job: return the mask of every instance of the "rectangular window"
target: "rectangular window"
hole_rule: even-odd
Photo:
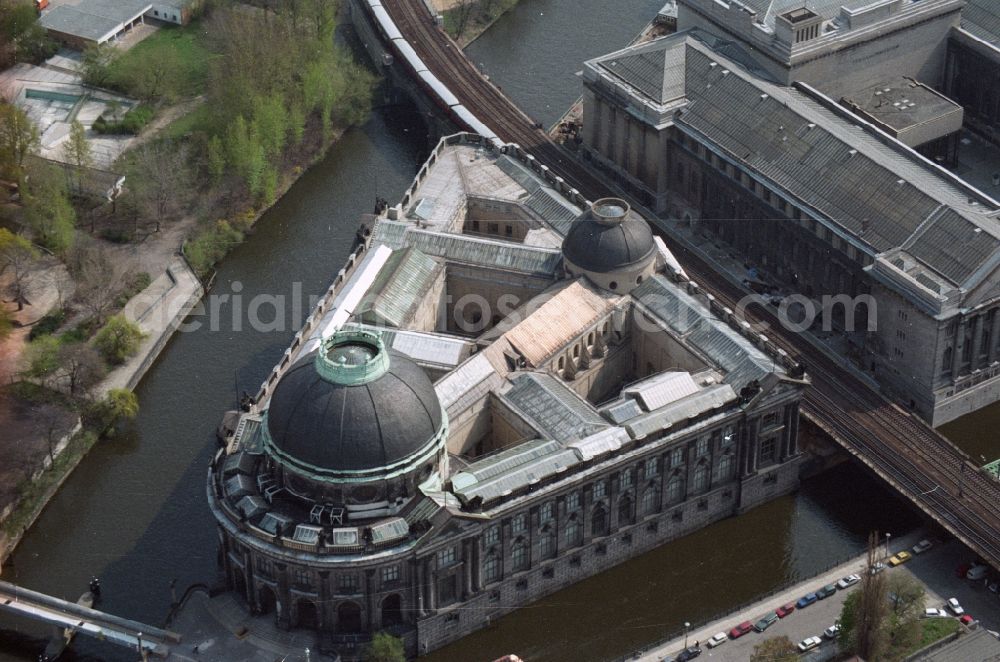
[[[593,499],[596,500],[604,498],[606,495],[606,484],[602,481],[596,481],[593,486]]]
[[[550,521],[553,517],[553,504],[551,501],[542,504],[539,511],[540,521],[543,523]]]
[[[542,560],[553,558],[556,554],[556,541],[554,533],[549,533],[541,536],[539,546],[540,556]]]
[[[513,236],[513,229],[512,225],[506,223],[505,228],[505,236],[509,238]]]
[[[776,458],[776,449],[777,443],[776,438],[772,436],[773,437],[768,437],[762,440],[760,450],[760,460],[763,462],[773,462]]]
[[[646,460],[644,466],[644,477],[649,478],[658,475],[658,465],[657,458],[653,457]]]
[[[500,532],[499,527],[494,526],[486,530],[484,536],[484,545],[488,547],[499,543],[500,537]]]
[[[358,593],[359,583],[358,576],[351,574],[338,575],[337,582],[337,589],[340,594],[354,594]]]
[[[305,587],[309,587],[311,583],[310,571],[303,569],[295,569],[293,579],[295,586]]]
[[[387,567],[383,567],[381,570],[381,575],[382,583],[388,583],[400,580],[399,579],[399,565],[392,565]]]
[[[525,513],[515,515],[511,520],[511,530],[512,534],[516,535],[524,531],[527,527],[527,519]]]
[[[574,492],[566,495],[565,503],[567,512],[572,512],[580,509],[580,496],[578,492]]]
[[[499,234],[499,224],[497,223],[489,223],[488,226],[488,232],[491,234]]]
[[[777,412],[772,412],[765,415],[762,420],[762,427],[767,428],[777,425],[779,416]]]
[[[726,426],[723,430],[721,440],[721,444],[723,448],[731,447],[735,441],[735,431],[733,426]]]
[[[437,552],[437,564],[438,568],[443,568],[454,564],[456,559],[455,550],[454,546]]]
[[[626,489],[632,485],[633,481],[633,475],[631,469],[623,469],[619,474],[619,490],[621,491]]]
[[[683,464],[683,448],[676,448],[671,451],[671,467],[677,467]]]
[[[696,448],[696,457],[703,457],[709,453],[709,437],[703,437],[697,441]]]

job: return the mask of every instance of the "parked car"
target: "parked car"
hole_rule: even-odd
[[[775,610],[775,612],[780,619],[785,617],[794,611],[796,607],[795,603],[789,603],[782,606]]]
[[[809,606],[816,602],[818,598],[816,593],[811,593],[806,595],[799,599],[796,603],[796,608],[802,609]]]
[[[837,590],[837,586],[834,584],[830,584],[823,587],[815,593],[818,600],[822,600],[835,594]]]
[[[676,662],[687,662],[700,656],[702,652],[700,648],[691,646],[693,647],[689,647],[680,653],[676,658]]]
[[[872,575],[878,574],[886,568],[885,564],[881,562],[877,562],[870,567],[869,572]]]
[[[968,563],[964,563],[959,565],[956,569],[956,576],[960,578],[965,578],[968,572],[971,568],[972,564]]]
[[[829,627],[824,631],[824,636],[829,639],[833,639],[837,637],[840,633],[841,627],[839,623],[835,623]]]
[[[753,625],[750,621],[746,621],[731,629],[728,636],[732,639],[737,639],[751,631],[753,629]]]
[[[998,593],[998,589],[1000,589],[1000,585],[997,581],[993,581],[988,584],[988,590],[993,593]]]
[[[900,551],[889,559],[889,565],[893,567],[897,566],[906,562],[912,558],[912,556],[909,552],[905,551]]]
[[[724,632],[719,632],[711,637],[707,642],[707,648],[714,648],[720,645],[728,640],[728,635]]]
[[[926,608],[923,615],[924,618],[939,618],[948,617],[948,613],[944,609],[932,608]]]
[[[977,565],[970,568],[965,577],[970,580],[976,581],[984,579],[987,575],[989,570],[988,566],[982,565]]]
[[[821,638],[817,636],[811,636],[801,641],[798,645],[799,650],[802,652],[806,652],[810,650],[814,649],[820,646],[822,642]]]
[[[959,616],[963,615],[965,613],[964,610],[956,598],[952,597],[947,601],[946,606],[954,615]]]
[[[763,632],[777,621],[779,616],[774,612],[770,612],[759,620],[754,626],[754,629],[759,632]]]
[[[961,623],[967,626],[971,625],[975,619],[969,614],[963,614],[959,619]]]
[[[916,544],[912,549],[913,554],[920,554],[926,551],[931,548],[932,544],[929,540],[923,539]]]
[[[846,576],[837,582],[837,587],[842,590],[859,583],[861,579],[859,575],[855,574]]]

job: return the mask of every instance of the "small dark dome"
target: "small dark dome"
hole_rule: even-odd
[[[590,209],[574,222],[562,245],[564,258],[580,269],[598,273],[609,273],[637,265],[651,258],[655,250],[655,245],[650,227],[644,219],[633,212],[625,201],[613,198],[605,198],[595,202]]]
[[[419,366],[403,355],[386,350],[382,344],[349,339],[324,346],[299,360],[282,376],[271,397],[267,415],[269,437],[278,453],[299,465],[332,472],[376,470],[404,459],[426,447],[441,429],[443,416],[432,382]]]

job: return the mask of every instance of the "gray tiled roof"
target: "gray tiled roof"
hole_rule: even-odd
[[[510,242],[487,239],[465,235],[449,234],[420,230],[410,227],[400,239],[399,244],[413,246],[426,254],[445,258],[446,260],[525,273],[549,275],[554,274],[562,258],[560,250],[531,247]]]
[[[978,38],[994,44],[1000,42],[1000,4],[995,0],[966,0],[967,3],[962,13],[961,27]]]
[[[981,240],[993,248],[970,252],[966,243],[945,242],[933,250],[922,250],[920,260],[932,260],[925,265],[957,283],[978,269],[994,248],[1000,224],[986,214],[996,210],[984,204],[973,206],[969,198],[978,194],[936,174],[919,161],[885,144],[852,123],[798,91],[757,80],[733,66],[731,71],[712,57],[693,44],[687,59],[689,108],[677,121],[678,126],[705,137],[734,159],[798,199],[878,254],[905,245],[925,223],[947,223],[933,237],[948,232],[968,235],[980,227]],[[948,214],[937,214],[942,205],[950,210]]]
[[[39,20],[39,24],[46,29],[75,36],[92,41],[103,39],[123,24],[131,21],[143,14],[151,8],[151,3],[145,0],[84,0],[76,6],[60,5],[45,13]]]
[[[626,54],[613,54],[598,61],[602,68],[642,93],[652,101],[662,104],[684,96],[685,46],[683,41],[666,41],[651,43],[628,50]]]
[[[906,247],[907,252],[926,264],[934,265],[936,270],[953,282],[964,283],[978,267],[992,257],[1000,246],[998,239],[969,223],[952,209],[943,208],[935,217],[934,222],[918,233],[912,244]]]

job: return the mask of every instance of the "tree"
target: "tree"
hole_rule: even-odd
[[[111,83],[112,71],[112,66],[120,55],[120,51],[109,42],[89,46],[84,50],[81,64],[82,76],[85,83],[97,87],[106,87]]]
[[[11,313],[4,307],[0,306],[0,342],[8,338],[13,328],[13,319]]]
[[[226,153],[227,161],[246,184],[251,193],[257,194],[259,188],[262,174],[266,165],[266,154],[253,127],[248,125],[243,116],[238,116],[228,129],[226,135]]]
[[[129,264],[113,257],[109,250],[93,240],[88,240],[75,247],[67,263],[77,283],[75,300],[93,319],[97,326],[103,324],[106,316],[115,306],[119,297],[132,277],[132,269]]]
[[[371,662],[405,662],[406,658],[403,643],[401,639],[386,632],[378,632],[373,636],[371,644],[369,646],[367,659]]]
[[[181,213],[186,189],[192,186],[192,176],[188,156],[188,147],[165,140],[146,143],[131,152],[127,160],[126,173],[129,191],[144,216],[155,221],[157,233],[163,224]]]
[[[56,375],[59,369],[59,360],[58,356],[60,345],[59,340],[53,336],[49,335],[37,338],[28,343],[22,355],[22,372],[25,377],[40,383],[45,384]]]
[[[887,589],[889,604],[888,635],[891,658],[901,658],[919,642],[922,634],[919,619],[925,609],[926,594],[922,585],[909,574],[895,573],[887,581]]]
[[[38,258],[38,252],[32,244],[23,236],[14,234],[4,228],[0,228],[0,276],[7,272],[11,273],[11,279],[7,288],[8,294],[18,307],[18,311],[23,310],[24,305],[29,305],[27,277],[32,266]]]
[[[6,2],[0,1],[0,58],[4,55],[4,46],[9,44],[9,50],[17,61],[40,62],[54,54],[58,47],[38,22],[38,16],[33,2],[10,0]],[[0,69],[5,64],[0,60]]]
[[[95,427],[100,435],[106,436],[119,421],[133,419],[138,415],[139,409],[138,400],[134,393],[126,389],[110,389],[103,399],[88,410],[87,414],[91,424]]]
[[[799,658],[799,654],[791,640],[786,636],[768,638],[753,647],[753,655],[750,656],[750,662],[796,662]]]
[[[74,176],[77,195],[81,195],[85,171],[93,166],[93,160],[91,146],[83,126],[78,120],[73,120],[70,126],[70,132],[68,138],[61,148],[64,159],[75,167]]]
[[[221,139],[217,136],[212,136],[207,143],[207,170],[213,185],[218,185],[222,180],[226,171],[226,159],[224,147]]]
[[[37,242],[55,253],[63,253],[73,244],[75,227],[75,212],[69,200],[64,177],[50,168],[41,168],[34,171],[27,180],[23,195],[26,223],[34,233]]]
[[[106,323],[96,335],[94,339],[95,346],[108,363],[114,365],[119,365],[137,353],[141,342],[145,335],[137,324],[127,319],[120,313],[109,318]]]
[[[888,605],[886,597],[886,581],[884,572],[873,573],[870,569],[879,561],[878,533],[872,533],[869,539],[867,555],[867,564],[862,575],[862,580],[858,588],[845,600],[840,619],[841,631],[839,637],[842,650],[853,652],[865,659],[875,660],[882,659],[888,643],[886,620]]]
[[[74,396],[85,393],[102,379],[106,371],[102,358],[93,346],[85,342],[75,342],[62,345],[58,351],[58,361],[62,375],[68,383],[69,395]]]
[[[8,172],[11,176],[21,181],[24,174],[24,163],[27,156],[37,151],[40,144],[40,137],[37,128],[24,112],[13,105],[0,102],[0,171]]]

